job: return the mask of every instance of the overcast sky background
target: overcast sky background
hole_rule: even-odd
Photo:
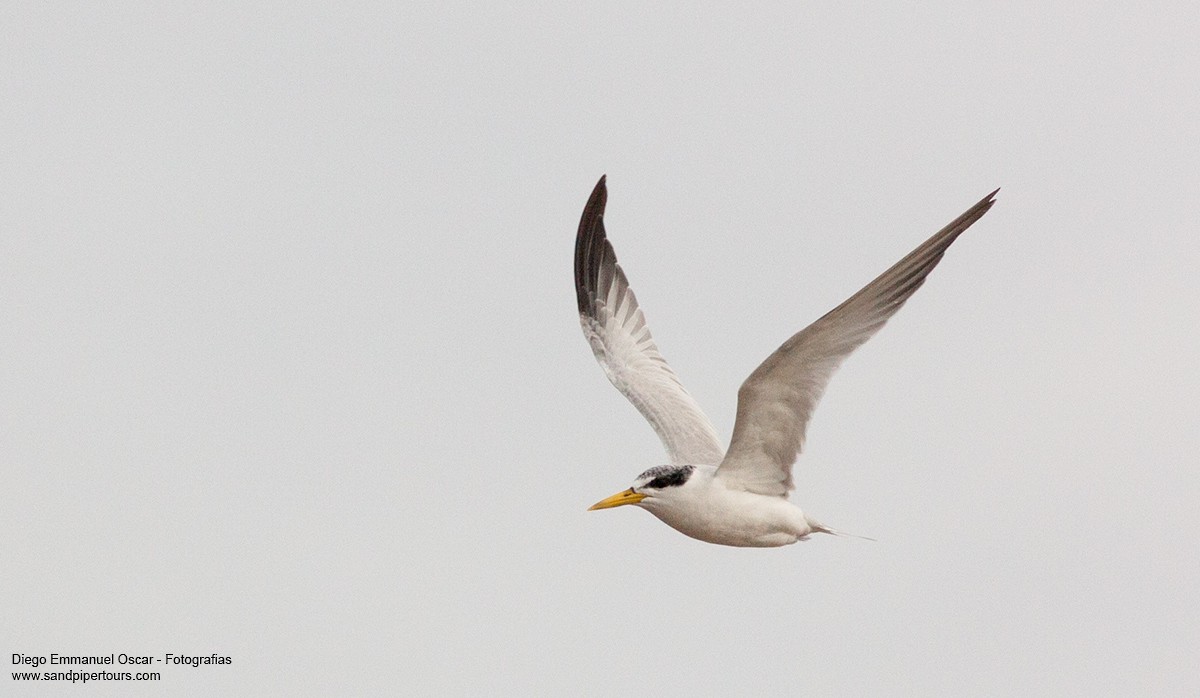
[[[36,692],[8,680],[10,653],[228,654],[232,667],[165,667],[161,684],[88,686],[86,694],[765,695],[1198,695],[1200,475],[1200,231],[1200,11],[1194,3],[1154,3],[1119,13],[1088,3],[589,4],[237,2],[186,9],[149,4],[7,3],[0,19],[0,458],[3,474],[0,652],[5,693]],[[607,228],[663,352],[726,437],[739,383],[769,353],[998,185],[998,204],[957,243],[911,302],[836,374],[811,426],[793,498],[821,521],[879,541],[825,538],[767,551],[722,548],[687,539],[636,509],[584,512],[665,457],[652,431],[602,376],[577,326],[571,264],[575,227],[592,185],[609,175]]]

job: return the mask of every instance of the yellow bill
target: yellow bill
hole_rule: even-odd
[[[632,487],[600,501],[590,507],[589,511],[609,508],[632,504],[636,504],[646,498],[646,495],[634,491]]]

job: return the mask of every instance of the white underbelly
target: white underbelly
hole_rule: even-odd
[[[650,509],[660,520],[688,536],[710,543],[742,547],[774,547],[788,545],[806,538],[810,530],[802,513],[797,507],[780,498],[733,492],[706,502],[706,506],[681,509]]]

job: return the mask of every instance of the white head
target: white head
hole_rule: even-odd
[[[609,497],[591,506],[589,510],[604,509],[633,504],[649,509],[656,505],[672,499],[680,493],[682,488],[698,470],[693,465],[662,465],[647,470],[637,477],[630,488]]]

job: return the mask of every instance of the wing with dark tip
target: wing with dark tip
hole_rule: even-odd
[[[746,379],[739,390],[735,425],[728,453],[716,473],[731,486],[762,494],[783,496],[793,488],[792,465],[803,446],[807,424],[834,371],[848,355],[874,335],[919,287],[955,239],[991,208],[996,191],[991,193],[846,301],[786,341]]]
[[[600,178],[584,209],[577,235],[575,253],[575,282],[580,319],[583,331],[600,365],[611,382],[646,418],[661,440],[672,463],[714,465],[722,461],[724,453],[712,424],[661,355],[651,335],[642,312],[606,236],[603,219],[607,195],[605,177]]]

